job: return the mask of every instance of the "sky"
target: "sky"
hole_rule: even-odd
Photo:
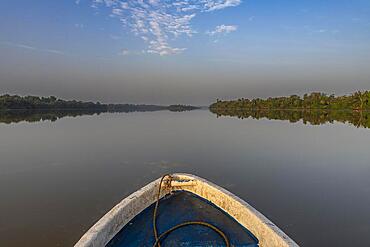
[[[66,99],[88,100],[109,103],[202,104],[206,105],[218,99],[249,98],[291,95],[317,91],[341,95],[359,90],[370,90],[370,0],[164,0],[65,0],[61,1],[39,0],[2,0],[0,6],[0,93],[47,96],[52,95]]]

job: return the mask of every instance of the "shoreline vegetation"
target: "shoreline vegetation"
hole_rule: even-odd
[[[357,92],[350,95],[340,96],[328,95],[321,93],[316,93],[306,94],[302,97],[295,95],[287,97],[281,97],[262,99],[241,99],[225,101],[218,100],[209,107],[210,111],[218,116],[229,116],[231,117],[260,119],[265,118],[275,120],[288,120],[293,123],[302,120],[304,124],[319,125],[327,123],[332,123],[335,121],[345,123],[349,123],[357,127],[370,128],[370,91]]]
[[[157,111],[161,110],[180,111],[187,111],[191,110],[200,109],[200,107],[188,105],[171,105],[167,106],[159,105],[133,104],[103,104],[99,102],[88,102],[72,100],[65,100],[59,99],[54,96],[47,97],[29,96],[25,96],[11,95],[5,94],[7,95],[0,95],[0,111],[11,110],[94,110],[98,112],[123,112],[146,111]]]
[[[167,106],[159,105],[133,104],[103,104],[99,102],[87,102],[72,100],[66,100],[58,99],[53,96],[48,97],[28,96],[7,95],[0,95],[0,123],[15,123],[23,121],[32,122],[43,121],[47,120],[54,121],[64,117],[75,117],[85,115],[91,115],[105,113],[107,112],[112,113],[146,112],[160,111],[167,110],[175,112],[189,111],[199,109],[202,107],[187,105],[171,105]]]

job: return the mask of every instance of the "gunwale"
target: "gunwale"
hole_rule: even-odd
[[[181,190],[193,193],[209,201],[227,213],[243,226],[253,233],[258,238],[260,247],[276,246],[277,247],[289,246],[293,247],[298,245],[272,222],[266,217],[246,202],[225,189],[215,184],[195,175],[180,173],[171,174],[171,179],[162,185],[160,198],[173,191],[177,191]],[[156,201],[160,178],[152,182],[125,198],[108,212],[87,231],[75,245],[75,247],[100,247],[104,246],[133,218]]]

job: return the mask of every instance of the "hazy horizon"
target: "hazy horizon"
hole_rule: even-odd
[[[346,0],[312,1],[307,0],[297,1],[218,0],[160,1],[154,0],[142,1],[94,0],[48,1],[4,0],[0,12],[0,94],[37,95],[109,103],[184,104],[207,105],[219,98],[224,99],[280,96],[318,91],[340,95],[370,88],[370,2],[361,0],[355,2]]]

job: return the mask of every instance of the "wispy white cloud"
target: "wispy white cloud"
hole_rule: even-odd
[[[161,55],[168,55],[182,53],[187,48],[181,47],[173,47],[170,43],[171,40],[183,35],[191,38],[197,32],[192,28],[191,23],[197,14],[219,10],[229,7],[234,7],[241,4],[241,0],[175,0],[171,1],[157,0],[91,0],[91,6],[97,8],[104,6],[110,9],[110,16],[117,18],[121,22],[123,26],[128,27],[134,34],[140,38],[147,44],[147,48],[146,52]]]
[[[119,55],[125,56],[130,54],[130,51],[126,49],[123,49],[120,53]]]
[[[37,50],[37,48],[27,45],[23,44],[19,44],[7,43],[8,42],[4,43],[10,46],[13,46],[19,48],[31,50]]]
[[[233,7],[237,6],[241,4],[241,0],[221,0],[213,1],[215,0],[211,0],[207,1],[204,2],[207,2],[206,5],[207,8],[206,11],[211,11],[223,9],[229,7]]]
[[[214,30],[212,31],[208,31],[205,33],[209,35],[212,36],[219,34],[227,34],[233,32],[237,30],[237,26],[235,25],[224,25],[225,24],[217,26],[216,26]]]
[[[141,51],[133,50],[124,49],[120,51],[118,55],[122,56],[135,55],[142,55],[148,52],[144,50]]]
[[[41,52],[53,53],[54,54],[65,55],[65,53],[64,52],[59,50],[49,49],[39,48],[25,44],[16,43],[5,41],[0,41],[0,45],[12,46],[13,47],[29,50]]]
[[[75,23],[77,24],[73,25],[77,28],[82,29],[84,28],[84,24]]]
[[[66,55],[65,54],[63,51],[51,49],[38,49],[39,51],[51,53],[62,55]]]
[[[114,35],[113,34],[108,36],[113,40],[119,40],[123,38],[122,36]]]
[[[299,26],[292,26],[283,25],[279,26],[285,31],[288,32],[297,33],[301,33],[311,35],[324,35],[329,34],[336,35],[340,33],[341,31],[338,29],[325,28],[321,27],[317,27],[309,25]]]

